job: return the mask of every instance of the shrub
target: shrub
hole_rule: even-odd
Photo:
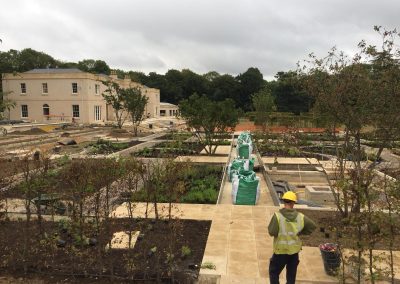
[[[210,269],[214,270],[216,269],[216,265],[211,262],[205,262],[201,264],[201,268],[204,269]]]
[[[186,246],[182,246],[181,251],[181,257],[186,257],[190,255],[191,255],[192,252],[191,251],[190,247]]]

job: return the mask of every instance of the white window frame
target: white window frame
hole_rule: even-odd
[[[101,109],[101,105],[95,105],[94,108],[94,120],[96,121],[100,121],[102,120]]]
[[[27,90],[26,83],[20,83],[21,94],[26,94],[27,92]]]
[[[46,82],[42,83],[42,93],[43,95],[47,95],[48,93],[48,84],[49,83]]]
[[[21,118],[29,118],[29,111],[28,106],[27,104],[23,104],[22,106],[21,104]],[[27,113],[26,114],[26,115],[23,114]],[[23,108],[25,107],[26,109]]]
[[[78,94],[78,83],[76,82],[72,82],[71,84],[72,90],[72,94]]]
[[[72,105],[72,117],[75,118],[80,118],[80,106],[78,105]],[[77,117],[76,115],[77,113]]]

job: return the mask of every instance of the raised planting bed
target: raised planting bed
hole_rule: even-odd
[[[271,145],[261,144],[263,145],[258,145],[258,149],[261,156],[269,156],[294,157],[304,157],[304,155],[298,148],[294,147],[290,147],[278,145]]]
[[[301,147],[301,151],[305,152],[309,152],[319,154],[325,154],[329,155],[336,156],[336,150],[335,146],[327,145],[325,146],[309,146]],[[367,160],[367,154],[363,150],[361,160]],[[351,161],[353,158],[352,154],[348,154],[348,155],[346,158],[346,159]],[[343,151],[343,147],[339,146],[339,152],[342,151]]]
[[[195,142],[181,142],[173,141],[171,142],[163,142],[158,144],[153,148],[145,148],[137,152],[132,153],[133,156],[138,157],[160,158],[175,157],[183,155],[198,155],[204,147],[202,144]]]
[[[85,197],[89,197],[108,184],[113,182],[121,177],[122,166],[117,161],[110,159],[100,159],[90,158],[69,160],[66,155],[61,158],[53,161],[47,166],[47,170],[44,172],[45,165],[41,163],[36,163],[36,161],[19,161],[21,168],[26,168],[28,162],[31,170],[22,172],[19,176],[14,176],[13,180],[13,186],[3,193],[3,196],[7,198],[31,199],[36,198],[38,194],[48,194],[57,193],[62,200],[71,200],[74,195],[80,190]],[[118,190],[114,189],[113,193],[117,194]],[[28,179],[23,176],[26,175]]]
[[[96,142],[93,141],[85,141],[75,145],[59,145],[58,150],[57,148],[53,148],[53,152],[54,152],[57,154],[64,155],[68,155],[80,153],[82,151],[87,147],[92,144]]]
[[[144,142],[137,141],[121,142],[114,142],[106,140],[100,139],[93,143],[91,143],[86,147],[87,153],[87,154],[91,155],[102,154],[109,154],[117,152],[128,148],[139,144]]]
[[[40,128],[37,128],[35,127],[28,130],[16,130],[12,132],[12,135],[36,135],[47,134],[49,133],[45,131]]]
[[[314,134],[300,133],[296,133],[295,136],[299,139],[307,141],[329,141],[333,142],[335,141],[335,137],[331,134],[327,133]],[[344,139],[344,137],[338,136],[336,138],[337,141],[343,141]]]
[[[189,138],[193,136],[191,133],[187,133],[183,132],[184,133],[168,133],[160,137],[156,138],[158,140],[171,140],[184,141]]]
[[[316,167],[315,165],[303,164],[281,164],[277,163],[279,164],[267,164],[270,169],[271,169],[274,167],[278,168],[276,169],[278,170],[297,171],[317,171]]]
[[[340,243],[341,246],[348,248],[355,248],[357,244],[356,241],[357,234],[356,233],[356,228],[353,224],[349,223],[348,219],[343,219],[338,211],[313,210],[299,209],[297,211],[301,212],[314,221],[318,228],[310,235],[302,235],[301,238],[303,242],[303,245],[308,246],[317,247],[323,243]],[[385,250],[389,248],[389,239],[385,235],[389,229],[387,226],[388,222],[379,222],[380,225],[373,228],[376,233],[375,237],[377,242],[375,245],[375,249],[381,249]],[[400,233],[397,228],[395,233],[396,235],[393,241],[394,246],[393,250],[400,250]],[[363,237],[365,240],[367,233],[366,225],[362,225],[362,231]],[[384,213],[381,218],[385,218]],[[397,225],[400,220],[397,220]],[[367,245],[366,241],[364,245]]]
[[[210,204],[214,204],[217,202],[222,176],[222,167],[213,165],[203,165],[191,165],[180,178],[180,180],[184,185],[183,191],[176,194],[173,202],[180,203]],[[169,189],[161,186],[157,191],[157,196],[158,202],[169,202]],[[134,194],[131,198],[135,201],[142,201],[140,202],[152,201],[150,197],[150,201],[145,190],[142,189]]]
[[[111,129],[107,136],[117,138],[130,138],[137,137],[135,138],[141,137],[145,137],[150,135],[153,133],[147,132],[138,132],[137,136],[134,136],[133,129],[129,129],[129,130],[124,128],[122,129],[115,128]]]
[[[385,169],[381,169],[380,171],[398,180],[400,179],[400,168],[383,168]]]
[[[16,277],[38,278],[48,283],[54,283],[58,281],[80,283],[114,283],[118,282],[153,283],[157,281],[164,283],[193,283],[198,275],[210,227],[212,221],[176,220],[169,221],[149,219],[112,219],[105,223],[101,224],[99,232],[94,224],[86,223],[82,235],[77,229],[77,224],[72,225],[67,221],[56,223],[43,221],[42,226],[42,234],[39,234],[39,228],[37,222],[31,222],[30,228],[26,229],[25,222],[2,221],[0,233],[0,256],[2,260],[1,266],[3,273]],[[121,234],[129,237],[124,240],[116,241],[113,237]],[[130,235],[138,240],[131,239],[131,248],[128,247]]]
[[[205,145],[198,142],[189,142],[173,141],[164,142],[158,143],[155,147],[151,148],[146,148],[131,154],[136,157],[161,158],[174,158],[179,156],[192,155],[200,155],[202,150],[204,149]],[[231,143],[230,141],[220,140],[216,141],[214,145],[230,145]]]

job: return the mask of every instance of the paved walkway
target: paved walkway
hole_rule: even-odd
[[[202,263],[211,262],[216,266],[216,270],[201,269],[200,275],[215,275],[220,283],[268,283],[268,269],[269,259],[272,254],[272,239],[267,232],[268,223],[272,215],[278,208],[273,206],[248,206],[225,204],[210,205],[192,204],[175,204],[173,209],[174,215],[183,219],[212,220],[211,226]],[[336,279],[325,274],[319,249],[314,247],[304,247],[300,255],[300,262],[297,279],[305,281],[313,281],[319,283],[337,283]],[[123,204],[111,214],[115,217],[128,217],[127,205]],[[143,218],[145,210],[145,204],[141,203],[135,207],[135,215]],[[164,208],[161,213],[167,215],[167,204],[159,206]],[[153,208],[150,204],[149,218],[154,216]],[[281,275],[284,279],[285,272]]]

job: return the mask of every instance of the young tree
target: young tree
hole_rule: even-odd
[[[270,118],[270,113],[276,110],[276,107],[273,96],[271,94],[270,90],[266,89],[261,90],[253,95],[252,98],[253,107],[255,110],[255,124],[257,125],[261,125],[262,127],[263,132],[266,132],[267,125]]]
[[[138,127],[145,117],[145,109],[148,102],[148,97],[141,93],[140,89],[136,88],[129,88],[127,89],[122,89],[120,90],[123,102],[125,109],[130,116],[133,124],[134,130],[134,135],[137,136],[138,132]]]
[[[84,232],[85,230],[85,216],[88,210],[87,200],[93,193],[94,189],[93,182],[94,174],[96,167],[97,161],[93,159],[81,159],[79,160],[72,160],[62,171],[62,176],[64,183],[67,187],[69,192],[67,194],[72,203],[69,209],[71,210],[71,219],[73,226],[73,231],[78,244],[82,244],[85,240]]]
[[[361,132],[362,128],[371,122],[371,81],[369,76],[370,72],[369,67],[363,64],[362,57],[358,54],[354,55],[353,58],[349,58],[342,52],[338,52],[334,47],[325,58],[320,59],[311,54],[308,63],[299,70],[306,89],[315,99],[315,109],[323,116],[328,116],[331,123],[332,132],[335,140],[337,160],[339,165],[337,173],[337,177],[338,181],[335,185],[347,184],[346,177],[348,165],[348,157],[352,156],[351,162],[361,176],[362,165],[361,164],[362,159]],[[349,193],[350,188],[346,186],[339,190],[333,191],[338,207],[343,216],[347,216],[350,204]],[[344,127],[344,142],[341,146],[336,135],[336,130],[339,125]],[[359,201],[353,204],[352,210],[359,211]],[[358,191],[354,193],[358,200],[361,200],[361,192]],[[356,184],[353,188],[358,188]]]
[[[127,204],[128,214],[129,218],[133,220],[134,216],[133,211],[135,207],[132,202],[133,200],[134,194],[138,192],[143,185],[143,177],[145,174],[145,167],[144,162],[133,157],[130,157],[125,159],[121,160],[122,174],[122,180],[121,185],[123,189],[123,194],[127,201],[126,204]]]
[[[0,91],[0,120],[4,119],[4,112],[6,109],[9,115],[11,109],[15,108],[16,104],[16,102],[7,98],[7,93],[4,93]],[[1,75],[0,78],[1,80]]]
[[[310,65],[301,70],[304,81],[307,89],[316,99],[315,108],[331,120],[336,146],[336,150],[338,166],[338,173],[336,183],[331,185],[339,210],[342,214],[346,230],[352,233],[353,247],[356,251],[355,260],[358,282],[362,279],[363,252],[367,250],[369,258],[369,271],[371,282],[374,283],[379,272],[374,266],[377,260],[373,253],[377,242],[383,237],[381,231],[384,227],[383,219],[389,218],[389,235],[393,233],[392,216],[394,209],[394,199],[385,183],[383,188],[377,181],[381,179],[374,169],[378,163],[369,163],[363,162],[362,130],[368,126],[373,126],[377,135],[379,148],[375,162],[385,147],[389,147],[390,143],[399,136],[398,127],[399,119],[398,110],[400,106],[399,91],[400,82],[399,51],[395,49],[394,39],[398,34],[394,31],[381,31],[381,27],[374,27],[381,35],[383,40],[382,49],[378,50],[375,46],[369,46],[363,41],[358,45],[360,52],[349,59],[342,53],[333,48],[326,57],[319,59],[311,55]],[[343,143],[339,145],[335,130],[338,126],[343,127],[344,131]],[[386,207],[378,204],[386,198]],[[384,213],[384,209],[388,210],[389,214]],[[393,248],[393,243],[388,245]]]
[[[102,81],[103,84],[107,86],[106,90],[102,95],[108,105],[111,105],[114,111],[115,119],[116,119],[118,128],[121,129],[123,125],[126,120],[128,115],[125,110],[123,91],[117,83],[110,81]]]
[[[218,146],[215,144],[215,140],[222,134],[233,130],[238,122],[240,112],[237,108],[236,110],[234,101],[228,99],[218,102],[212,101],[204,95],[200,96],[194,93],[193,95],[179,104],[180,114],[182,118],[186,120],[188,127],[193,128],[200,142],[206,146],[205,150],[209,154],[214,154]]]
[[[375,130],[375,138],[378,145],[378,151],[376,155],[377,161],[385,148],[391,148],[393,141],[400,139],[400,117],[399,113],[400,103],[400,49],[396,43],[400,35],[396,30],[388,30],[375,26],[375,30],[380,34],[382,43],[381,47],[371,46],[363,43],[363,52],[367,55],[372,67],[372,79],[373,83],[372,88],[373,94],[372,101],[373,99],[371,116]]]

